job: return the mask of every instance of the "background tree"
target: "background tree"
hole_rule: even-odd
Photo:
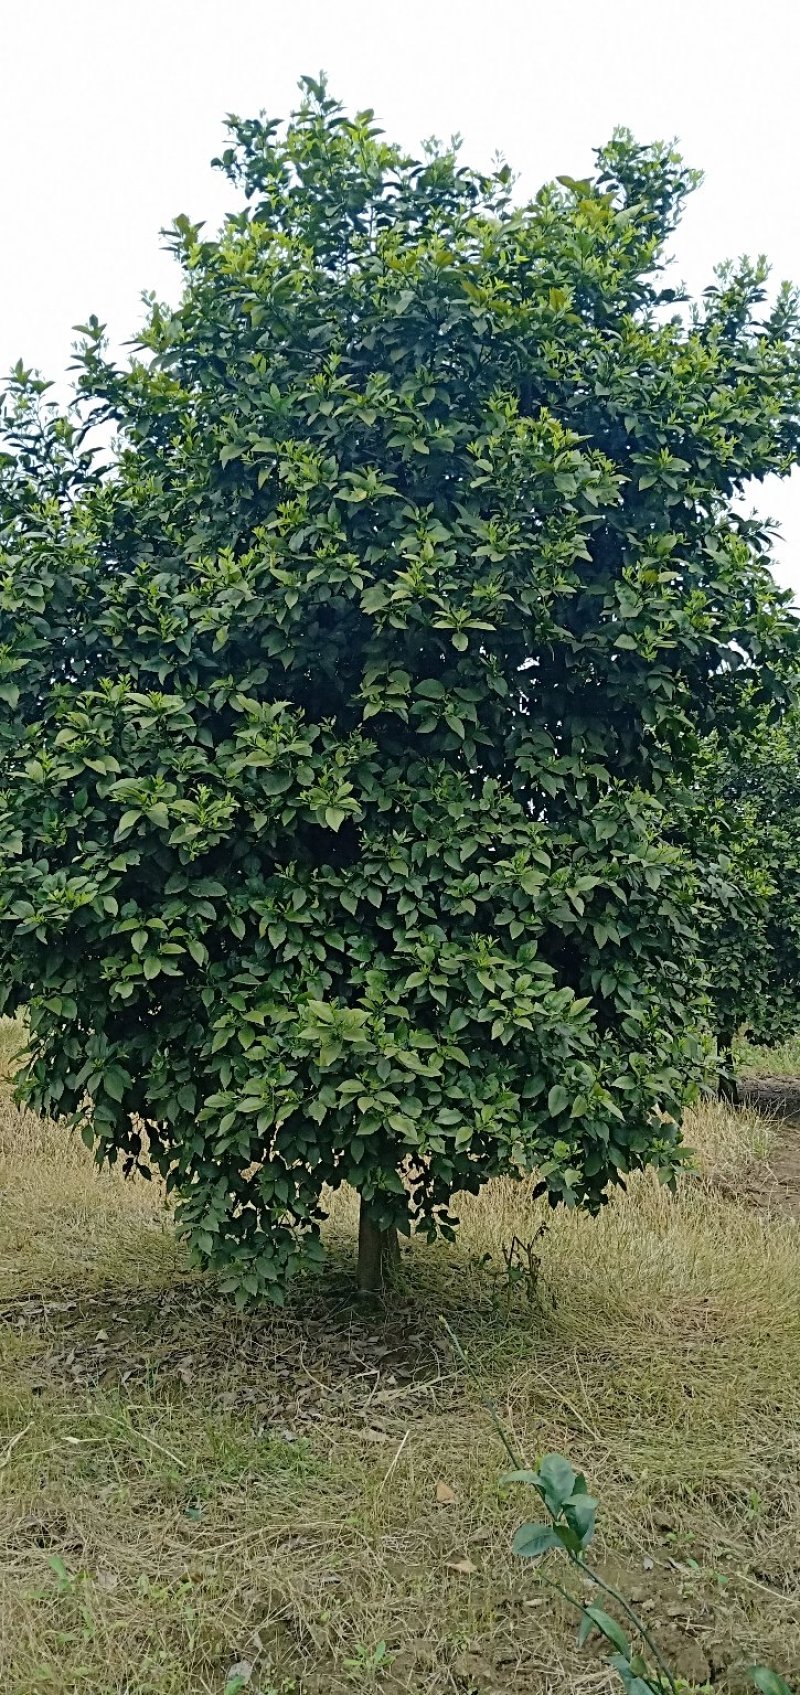
[[[281,1293],[301,1259],[315,1260],[326,1185],[353,1184],[362,1197],[362,1281],[376,1281],[395,1229],[452,1230],[451,1196],[498,1173],[537,1170],[550,1199],[598,1207],[609,1184],[646,1162],[674,1171],[682,1106],[704,1064],[686,856],[666,842],[659,791],[667,774],[690,768],[697,735],[738,717],[743,672],[756,705],[772,697],[796,629],[769,572],[767,536],[732,504],[748,479],[790,467],[799,443],[798,299],[787,288],[767,307],[762,269],[727,271],[688,316],[661,282],[661,253],[696,178],[671,149],[616,135],[585,182],[565,178],[515,207],[508,168],[480,175],[435,145],[418,161],[385,143],[367,111],[351,119],[310,80],[291,123],[234,120],[221,164],[245,200],[215,240],[181,217],[168,237],[185,273],[177,309],[151,301],[139,357],[119,368],[90,321],[81,353],[79,418],[116,427],[110,464],[92,459],[76,421],[55,418],[21,372],[9,398],[0,615],[0,968],[8,1005],[28,1005],[32,1050],[24,1088],[39,1108],[77,1116],[98,1156],[159,1167],[179,1199],[178,1218],[196,1253],[240,1299]]]
[[[746,1034],[752,1041],[771,1048],[784,1040],[800,1027],[800,735],[795,708],[775,721],[762,715],[741,734],[722,741],[717,733],[704,744],[695,763],[692,783],[679,794],[677,838],[697,867],[696,920],[704,978],[710,999],[711,1019],[721,1059],[720,1093],[737,1100],[732,1048],[737,1034]]]

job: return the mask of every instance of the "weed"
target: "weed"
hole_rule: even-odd
[[[343,1662],[344,1668],[354,1683],[365,1686],[374,1685],[393,1663],[394,1655],[388,1650],[386,1641],[382,1640],[371,1648],[359,1643],[352,1657],[346,1658]]]

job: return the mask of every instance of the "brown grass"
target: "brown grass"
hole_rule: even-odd
[[[316,1695],[381,1687],[391,1695],[605,1694],[617,1686],[597,1648],[575,1649],[573,1626],[508,1550],[513,1530],[534,1504],[500,1482],[505,1461],[477,1390],[450,1355],[437,1315],[447,1314],[522,1451],[562,1450],[584,1466],[601,1501],[598,1561],[630,1592],[686,1678],[729,1692],[743,1687],[743,1667],[755,1657],[800,1678],[800,1231],[794,1222],[747,1199],[746,1178],[768,1161],[771,1129],[753,1115],[704,1106],[687,1126],[699,1168],[674,1198],[650,1177],[639,1178],[595,1221],[562,1212],[547,1221],[525,1186],[499,1182],[463,1205],[458,1248],[414,1246],[404,1257],[402,1286],[390,1311],[352,1301],[353,1201],[335,1198],[325,1279],[298,1289],[287,1312],[239,1316],[186,1266],[158,1186],[96,1171],[83,1145],[13,1107],[0,1101],[0,1294],[5,1320],[0,1347],[0,1689],[12,1695],[222,1695],[234,1664],[251,1665],[250,1692]],[[504,1258],[514,1237],[532,1250],[517,1252],[510,1280]],[[456,1499],[437,1504],[436,1482],[446,1482]]]

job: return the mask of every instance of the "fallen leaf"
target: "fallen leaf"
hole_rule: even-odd
[[[436,1485],[436,1503],[442,1506],[449,1506],[455,1504],[456,1500],[456,1495],[452,1488],[446,1483],[442,1481],[438,1481]]]
[[[468,1576],[476,1573],[478,1569],[468,1558],[452,1561],[446,1562],[446,1569],[451,1570],[459,1574]]]

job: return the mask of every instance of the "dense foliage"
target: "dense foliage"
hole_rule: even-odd
[[[710,1018],[721,1052],[729,1057],[734,1037],[741,1032],[760,1045],[773,1046],[795,1032],[800,1024],[800,728],[795,708],[773,722],[769,717],[747,726],[747,735],[723,740],[716,734],[700,749],[691,782],[677,797],[676,811],[679,822],[676,836],[696,867],[695,921],[710,1004]]]
[[[368,112],[351,120],[311,82],[290,125],[236,120],[221,165],[245,199],[215,240],[181,217],[169,237],[185,276],[176,310],[151,302],[139,358],[117,367],[94,321],[84,329],[78,414],[59,420],[22,369],[9,390],[0,496],[0,971],[8,1005],[28,1004],[32,1047],[27,1090],[41,1109],[78,1116],[100,1156],[157,1165],[179,1196],[179,1219],[201,1261],[221,1270],[238,1299],[280,1292],[302,1257],[316,1257],[324,1185],[355,1184],[373,1228],[451,1228],[450,1196],[497,1173],[537,1169],[551,1199],[598,1206],[609,1183],[645,1161],[674,1169],[682,1104],[703,1062],[690,878],[682,851],[666,842],[658,793],[665,774],[689,770],[697,736],[738,721],[743,670],[754,711],[773,696],[793,626],[769,573],[767,537],[734,503],[747,480],[790,467],[800,440],[797,298],[786,289],[767,307],[761,270],[725,272],[691,314],[663,284],[659,257],[696,179],[673,151],[616,135],[585,182],[564,178],[517,207],[507,167],[483,176],[436,147],[414,161],[383,141]],[[115,425],[115,451],[92,456],[79,420]]]

